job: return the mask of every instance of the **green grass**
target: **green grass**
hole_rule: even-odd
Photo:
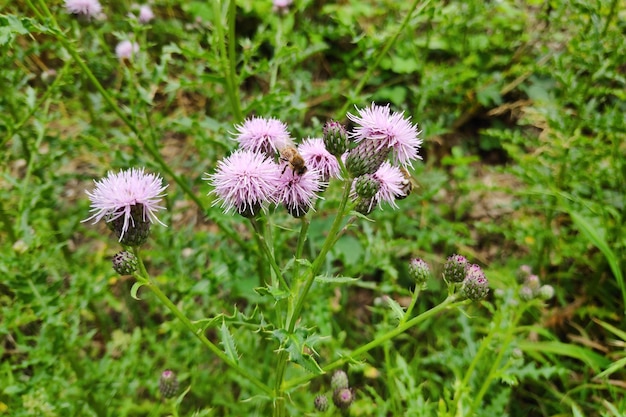
[[[286,14],[273,13],[271,1],[199,1],[157,0],[151,4],[157,18],[146,26],[128,17],[131,1],[102,2],[106,18],[85,22],[67,14],[61,1],[18,0],[0,8],[0,416],[193,416],[340,415],[334,405],[325,413],[314,411],[314,397],[329,392],[333,370],[345,369],[356,396],[350,416],[620,416],[626,414],[624,356],[626,180],[625,15],[618,1],[487,2],[295,1]],[[231,131],[248,116],[276,117],[287,124],[293,138],[320,137],[327,119],[347,122],[346,113],[374,102],[405,113],[422,131],[424,160],[413,168],[414,192],[394,209],[375,210],[368,219],[352,215],[342,202],[344,183],[335,180],[303,223],[276,208],[257,223],[220,211],[203,176],[236,147]],[[159,173],[168,184],[163,227],[156,225],[140,253],[145,269],[134,277],[116,275],[110,258],[122,248],[104,225],[80,222],[89,216],[88,190],[107,173],[135,166]],[[440,277],[444,261],[455,252],[482,266],[490,282],[490,296],[479,303],[462,302]],[[519,265],[529,265],[542,282],[555,288],[555,297],[547,301],[520,297]],[[424,290],[416,292],[407,267],[413,257],[425,258],[435,272]],[[181,384],[177,398],[165,399],[159,395],[159,376],[164,369],[174,369]],[[138,41],[140,52],[131,62],[120,62],[113,51],[119,39]],[[277,282],[281,273],[292,286],[289,292]],[[302,227],[307,240],[295,253]],[[276,265],[270,265],[263,241]]]

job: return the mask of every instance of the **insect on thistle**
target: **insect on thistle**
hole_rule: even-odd
[[[401,183],[402,194],[396,195],[396,199],[401,200],[406,198],[411,193],[415,186],[411,175],[407,169],[403,167],[400,167],[400,170],[404,176],[404,178]]]
[[[282,175],[288,167],[292,167],[291,168],[294,174],[302,175],[306,173],[308,169],[306,167],[304,158],[300,155],[296,148],[292,146],[286,146],[280,150],[280,160],[287,163],[281,174]]]

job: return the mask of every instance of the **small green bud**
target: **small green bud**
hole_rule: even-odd
[[[533,290],[529,287],[525,285],[519,289],[519,295],[522,300],[527,301],[528,301],[534,298],[534,294]]]
[[[314,401],[314,405],[316,409],[317,410],[321,412],[327,411],[328,407],[328,400],[326,396],[324,395],[317,395]]]
[[[334,390],[338,389],[347,388],[349,387],[349,383],[347,373],[342,370],[337,370],[333,375],[331,379],[331,388]]]
[[[339,409],[345,410],[349,407],[354,400],[354,393],[352,389],[348,388],[339,388],[333,391],[333,402]]]
[[[121,275],[130,275],[137,270],[138,262],[137,258],[131,252],[125,251],[121,251],[114,255],[112,261],[114,270]]]
[[[550,285],[544,285],[539,288],[538,295],[540,299],[544,300],[548,300],[554,297],[555,292],[554,288]]]
[[[449,257],[444,265],[443,275],[445,279],[449,282],[461,282],[465,279],[469,265],[468,260],[463,256],[455,254]]]
[[[323,132],[323,140],[327,151],[331,154],[338,157],[342,155],[346,150],[349,143],[345,127],[340,123],[331,120],[324,125]]]
[[[462,289],[463,294],[472,301],[479,301],[487,296],[489,289],[489,284],[482,270],[479,266],[474,264],[468,267],[466,277],[463,282]]]
[[[423,259],[415,258],[410,261],[409,266],[409,275],[415,280],[416,284],[421,285],[425,283],[431,276],[431,272],[429,266]]]
[[[175,396],[177,392],[179,387],[179,383],[177,379],[176,374],[172,371],[168,369],[162,372],[159,381],[159,390],[161,394],[164,398],[171,398]]]

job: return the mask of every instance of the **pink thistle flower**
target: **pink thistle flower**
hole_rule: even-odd
[[[284,165],[282,173],[280,177],[280,184],[278,188],[277,200],[283,204],[291,215],[298,218],[304,216],[312,206],[317,197],[316,193],[321,191],[325,184],[320,181],[320,173],[313,169],[309,169],[301,175],[290,169],[288,165]]]
[[[422,159],[417,153],[423,141],[417,137],[422,132],[417,130],[417,126],[411,123],[409,119],[403,117],[405,113],[391,112],[389,105],[383,106],[378,106],[373,103],[369,108],[361,109],[357,108],[358,116],[348,113],[347,117],[357,125],[352,133],[348,133],[357,143],[366,140],[375,142],[376,151],[392,150],[395,161],[405,166],[410,166],[413,159]]]
[[[141,223],[144,227],[149,227],[149,223],[156,222],[165,226],[156,216],[156,212],[165,208],[158,205],[168,185],[163,186],[162,178],[157,174],[144,174],[144,168],[132,168],[117,173],[109,172],[106,177],[99,181],[94,181],[96,186],[92,192],[86,192],[91,202],[91,216],[83,221],[93,220],[94,224],[104,218],[107,223],[111,223],[121,242],[125,243],[123,240],[126,233],[133,229]],[[147,230],[144,229],[142,239],[147,238]]]
[[[239,149],[226,158],[218,162],[217,168],[215,173],[204,178],[215,188],[211,193],[217,196],[215,203],[221,202],[221,207],[227,212],[235,210],[244,217],[254,217],[265,204],[276,202],[276,193],[281,183],[280,178],[281,174],[280,167],[262,154]]]
[[[339,178],[340,170],[339,164],[334,156],[327,151],[323,139],[314,138],[316,139],[307,138],[298,147],[298,151],[305,161],[307,166],[308,167],[319,172],[321,181],[326,182],[331,178]]]
[[[68,13],[75,15],[82,16],[88,18],[95,18],[99,16],[102,11],[102,7],[98,0],[65,0],[65,7]]]
[[[399,195],[402,195],[402,188],[404,179],[404,175],[398,167],[392,165],[385,160],[374,174],[366,174],[362,177],[357,177],[352,184],[352,198],[357,200],[356,210],[366,215],[372,212],[376,205],[381,206],[384,201],[395,208],[399,208],[395,201]],[[371,188],[372,193],[376,190],[373,197],[369,197],[364,191]],[[372,187],[377,183],[379,187]],[[364,184],[359,184],[360,180]],[[370,182],[374,184],[367,184]]]
[[[287,13],[288,11],[289,6],[293,3],[293,0],[273,0],[273,10],[274,12]]]
[[[119,60],[131,60],[136,53],[139,52],[139,45],[136,43],[128,40],[124,40],[119,42],[115,49],[115,52]]]
[[[241,148],[247,150],[254,152],[260,152],[269,157],[273,157],[280,150],[288,146],[293,146],[293,142],[287,130],[286,125],[277,119],[271,118],[253,117],[245,120],[243,124],[235,126],[237,130],[237,135],[235,139],[239,142]]]
[[[139,9],[138,21],[143,24],[149,23],[150,21],[154,19],[155,16],[150,6],[148,5],[141,5]]]

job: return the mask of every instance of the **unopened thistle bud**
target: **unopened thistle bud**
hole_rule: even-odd
[[[534,298],[534,294],[533,290],[529,287],[525,285],[519,289],[519,295],[522,300],[528,301]]]
[[[324,395],[317,395],[314,401],[314,405],[316,409],[317,410],[321,412],[327,411],[328,407],[328,400],[326,396]]]
[[[172,371],[168,369],[162,372],[159,381],[159,390],[161,394],[164,398],[171,398],[175,396],[177,392],[179,387],[179,383],[177,379],[176,374]]]
[[[528,265],[522,265],[518,268],[517,275],[517,276],[520,282],[524,282],[528,276],[532,275],[532,268]]]
[[[541,286],[540,280],[538,276],[533,274],[530,274],[525,280],[524,284],[532,290],[533,294],[533,295],[537,295],[538,292]]]
[[[421,285],[427,281],[431,275],[430,269],[427,263],[423,259],[415,258],[410,261],[409,266],[409,275],[415,280],[416,284]]]
[[[347,388],[349,387],[349,383],[347,373],[342,370],[337,370],[333,375],[331,379],[331,387],[333,391],[339,389]]]
[[[445,279],[449,282],[462,282],[465,278],[467,273],[467,269],[469,265],[468,260],[463,256],[455,254],[449,257],[446,262],[444,266],[443,274]]]
[[[355,190],[358,196],[362,198],[367,199],[374,197],[380,188],[382,184],[371,174],[365,174],[356,178],[355,183]]]
[[[548,300],[552,298],[554,296],[555,292],[554,288],[550,285],[545,285],[541,286],[538,292],[538,295],[540,299],[544,300]]]
[[[339,409],[345,410],[349,407],[354,400],[354,393],[352,389],[348,388],[340,388],[333,391],[333,402]]]
[[[118,274],[123,275],[130,275],[137,270],[138,262],[137,258],[133,253],[126,251],[121,251],[114,255],[112,260],[114,269]]]
[[[354,148],[349,151],[346,160],[346,167],[353,177],[358,177],[365,174],[374,174],[387,158],[390,152],[390,148],[382,146],[376,140],[363,140]]]
[[[331,120],[324,125],[323,132],[323,141],[328,152],[336,157],[341,156],[346,151],[349,142],[345,128],[342,124]]]
[[[479,266],[474,264],[468,267],[466,276],[463,281],[462,290],[463,294],[472,301],[478,301],[486,297],[489,290],[489,284],[482,270]]]

